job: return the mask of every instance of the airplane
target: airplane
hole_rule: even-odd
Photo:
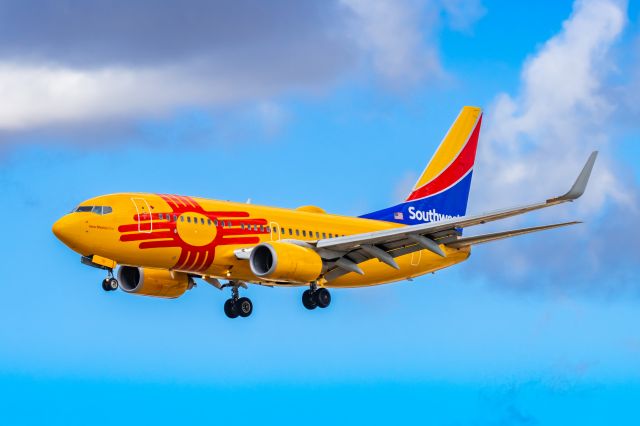
[[[332,301],[329,289],[365,287],[407,280],[464,262],[470,255],[472,246],[530,233],[582,223],[574,221],[463,237],[463,229],[576,200],[584,193],[598,152],[592,153],[569,191],[562,195],[533,204],[467,216],[466,211],[483,113],[480,108],[464,106],[412,190],[402,203],[357,217],[330,214],[315,205],[287,209],[169,194],[125,193],[98,196],[85,201],[55,222],[52,231],[58,239],[81,256],[81,263],[107,271],[101,287],[106,291],[122,290],[126,293],[163,298],[178,298],[193,288],[199,279],[221,290],[229,287],[232,296],[224,302],[224,312],[228,318],[247,317],[254,311],[250,298],[240,296],[240,288],[247,289],[249,284],[277,287],[303,287],[302,304],[309,310],[328,307]]]

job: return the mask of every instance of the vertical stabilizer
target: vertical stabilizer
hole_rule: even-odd
[[[454,217],[464,216],[466,211],[472,175],[482,118],[481,108],[464,106],[412,190],[404,202],[395,206],[361,216],[365,218],[408,224],[415,224],[427,222],[433,222]]]

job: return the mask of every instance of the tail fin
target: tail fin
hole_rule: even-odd
[[[438,148],[411,192],[403,203],[378,211],[360,217],[406,224],[417,224],[427,222],[433,222],[454,217],[465,216],[482,117],[481,108],[464,106]]]

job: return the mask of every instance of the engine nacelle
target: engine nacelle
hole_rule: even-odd
[[[118,279],[121,289],[127,293],[164,298],[176,298],[182,295],[193,286],[193,280],[186,273],[168,271],[168,270],[133,267],[129,266],[120,266],[118,274]]]
[[[308,283],[314,281],[320,276],[323,266],[323,262],[321,258],[313,249],[286,242],[270,242],[261,244],[252,249],[249,261],[252,272],[258,277],[268,280],[275,281],[286,281],[298,283]]]

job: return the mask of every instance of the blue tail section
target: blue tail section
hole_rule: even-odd
[[[381,210],[360,216],[364,218],[394,222],[409,225],[413,225],[428,222],[434,222],[455,217],[465,216],[466,212],[468,197],[470,190],[472,172],[470,172],[460,181],[454,186],[446,191],[430,197],[406,202]]]
[[[361,216],[363,218],[387,221],[410,225],[428,222],[435,222],[456,217],[464,216],[466,212],[482,117],[482,113],[479,108],[471,107],[464,107],[452,126],[449,130],[411,192],[403,203]]]

